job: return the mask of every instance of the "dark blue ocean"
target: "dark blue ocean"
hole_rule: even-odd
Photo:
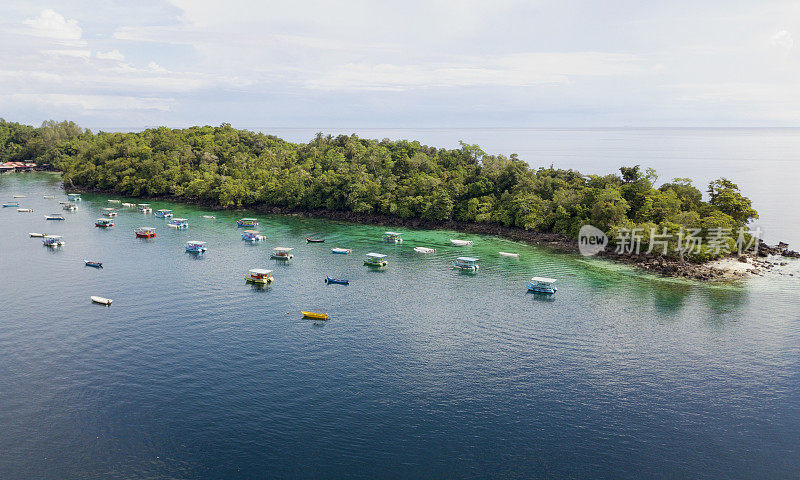
[[[381,243],[384,228],[241,212],[213,212],[178,204],[151,202],[190,220],[188,230],[169,229],[162,220],[121,208],[114,229],[93,227],[109,197],[87,195],[63,223],[43,220],[46,213],[62,213],[58,201],[66,199],[57,176],[45,174],[0,175],[0,199],[8,202],[15,193],[34,213],[0,210],[0,479],[172,478],[176,479],[303,478],[797,478],[800,468],[800,262],[791,262],[779,272],[723,287],[646,276],[621,266],[560,254],[500,239],[441,231],[406,231],[404,244]],[[241,242],[235,219],[258,215],[266,241],[259,244]],[[559,291],[551,298],[526,293],[525,282],[534,275],[558,278]],[[245,284],[244,273],[255,267],[274,269],[275,282],[264,289]],[[459,254],[480,257],[482,268],[471,276],[449,268]],[[388,253],[390,266],[377,271],[361,264],[366,252]],[[63,234],[66,245],[53,251],[27,233]],[[276,246],[294,247],[295,258],[286,265],[269,260],[269,252]],[[210,250],[200,258],[183,252],[186,240],[205,240]],[[299,310],[325,311],[331,318],[322,325],[301,318]],[[788,238],[796,238],[797,224],[786,221],[768,226]],[[149,241],[133,237],[136,226],[157,226],[158,237]],[[349,278],[350,286],[324,284],[325,274]],[[114,299],[111,308],[90,303],[91,294]],[[454,248],[449,238],[474,239],[473,247]],[[436,254],[420,255],[412,250],[419,245],[437,248]],[[85,258],[104,262],[102,271],[83,266]],[[330,247],[353,248],[352,255],[331,255]],[[520,252],[519,260],[497,256],[497,251]],[[311,235],[327,237],[325,244],[304,243]],[[747,189],[757,204],[771,201]],[[781,215],[768,208],[762,219]]]

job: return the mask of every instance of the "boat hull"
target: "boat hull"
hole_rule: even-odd
[[[388,261],[375,262],[369,261],[364,261],[364,264],[368,266],[379,267],[384,267],[388,265]]]
[[[329,316],[328,315],[324,313],[320,313],[301,311],[301,312],[305,318],[317,320],[328,320]]]
[[[537,286],[532,284],[528,284],[527,288],[529,292],[536,293],[548,294],[552,294],[556,293],[557,289],[556,287],[547,287]]]
[[[245,275],[245,280],[250,283],[261,284],[267,284],[272,283],[274,279],[271,276],[267,278],[258,278],[252,277],[248,275]]]
[[[330,277],[326,277],[324,281],[328,284],[334,284],[349,285],[349,280],[345,279],[338,279]]]
[[[91,296],[91,302],[99,304],[109,306],[112,304],[112,300],[107,298],[96,296]]]

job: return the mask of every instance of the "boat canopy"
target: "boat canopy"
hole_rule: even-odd
[[[479,261],[479,259],[478,258],[468,257],[459,257],[458,256],[457,261],[467,263],[475,263]]]
[[[246,230],[242,233],[245,234],[254,234],[252,235],[260,234],[260,231],[254,230]]]
[[[157,211],[162,212],[172,212],[172,210],[170,209],[160,209]]]
[[[101,223],[110,223],[114,220],[112,220],[108,218],[100,218],[96,219],[96,222]]]
[[[241,219],[239,220],[244,222],[247,221],[255,221],[258,219],[254,218],[243,218]]]
[[[393,232],[389,231],[384,233],[386,234],[384,235],[391,236],[399,236],[403,235],[403,233],[397,232]]]
[[[369,253],[365,255],[367,256],[365,257],[377,259],[381,259],[387,257],[387,255],[378,253]]]
[[[106,207],[102,209],[105,211],[115,211],[118,209],[111,207]]]
[[[48,235],[44,238],[48,241],[57,240],[59,240],[63,238],[63,236],[59,235]]]
[[[174,218],[169,222],[174,223],[188,223],[188,219],[184,218]]]
[[[545,284],[551,284],[557,281],[556,280],[556,279],[541,277],[532,277],[530,281],[534,283]]]
[[[66,195],[69,197],[79,197],[82,195],[78,193],[70,193]]]
[[[250,268],[249,273],[253,275],[261,275],[259,276],[267,275],[273,272],[271,271],[273,270],[256,268],[257,269],[251,269]]]
[[[278,252],[288,252],[294,249],[290,247],[275,247],[273,250],[273,251]]]
[[[154,227],[139,227],[134,230],[143,232],[146,231],[154,231],[157,229]]]
[[[151,205],[152,204],[144,203],[139,203],[138,206],[141,207],[150,207]]]
[[[186,245],[191,246],[205,246],[206,244],[206,242],[202,241],[188,241],[187,240]]]

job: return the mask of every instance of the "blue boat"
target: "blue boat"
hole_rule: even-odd
[[[166,209],[161,209],[157,211],[156,211],[154,215],[159,218],[169,218],[173,217],[173,215],[172,210]]]
[[[189,219],[181,218],[174,218],[168,222],[168,226],[173,228],[180,229],[184,229],[189,227],[188,220]]]
[[[207,246],[206,242],[198,241],[187,241],[185,247],[186,252],[191,253],[196,253],[200,254],[207,251]]]
[[[103,268],[102,262],[95,262],[87,260],[84,260],[86,266],[97,268]]]
[[[326,276],[325,281],[328,284],[336,284],[349,285],[349,280],[345,279],[339,279],[333,278],[329,276]]]
[[[254,218],[241,218],[243,219],[237,220],[237,227],[254,227],[259,225],[258,220]]]
[[[331,248],[331,253],[336,254],[345,254],[345,255],[350,253],[353,251],[350,249],[344,248],[340,248],[336,247],[338,248]]]
[[[527,286],[528,290],[529,291],[537,293],[553,294],[558,290],[553,284],[556,280],[556,279],[540,277],[533,277]]]
[[[65,217],[63,215],[57,214],[51,214],[46,216],[45,215],[45,220],[50,220],[61,221],[65,220]]]
[[[266,240],[266,236],[260,234],[260,231],[254,230],[245,230],[241,235],[242,240],[250,242],[256,242]]]
[[[458,257],[453,263],[453,267],[463,270],[470,271],[476,271],[480,267],[476,264],[480,260],[472,257]]]
[[[9,207],[19,207],[19,203],[17,202],[14,202],[10,203],[4,203],[3,206],[4,208]]]

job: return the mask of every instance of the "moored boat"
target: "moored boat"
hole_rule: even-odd
[[[63,205],[62,209],[66,211],[75,211],[78,209],[77,205],[76,205],[72,203],[68,203]]]
[[[519,253],[503,252],[502,251],[497,253],[502,256],[515,258],[519,258],[520,254]]]
[[[460,246],[470,246],[474,244],[474,242],[469,240],[452,239],[450,240],[453,245]]]
[[[369,253],[365,255],[364,264],[371,266],[383,267],[388,265],[387,255],[378,253]]]
[[[118,215],[117,208],[107,207],[102,209],[105,211],[101,214],[108,217],[115,217]]]
[[[479,267],[477,263],[479,259],[472,257],[458,257],[453,263],[453,267],[459,269],[467,271],[476,271]]]
[[[556,281],[556,279],[541,277],[532,277],[530,281],[527,286],[528,291],[537,293],[554,294],[558,289],[553,285]]]
[[[53,247],[59,247],[64,245],[63,237],[59,235],[53,235],[51,236],[45,236],[42,241],[44,246]]]
[[[13,195],[13,198],[27,198],[27,196],[26,195],[16,194],[18,195]]]
[[[96,227],[105,228],[109,228],[114,226],[115,225],[112,219],[108,218],[99,218],[95,220],[95,225]]]
[[[73,193],[69,193],[71,194],[67,194],[68,200],[71,202],[77,202],[82,201],[81,194]]]
[[[44,195],[43,198],[46,199],[55,199],[56,197],[52,195]]]
[[[156,237],[156,232],[154,227],[139,227],[134,230],[136,237],[141,238],[151,238]]]
[[[5,203],[2,205],[4,208],[13,207],[19,207],[19,202],[7,202],[9,203]]]
[[[385,241],[391,243],[402,243],[404,239],[400,238],[403,233],[388,231],[390,232],[385,232],[383,236],[383,241]]]
[[[273,249],[271,256],[272,259],[281,260],[289,260],[293,258],[293,254],[289,253],[294,249],[290,247],[277,247]]]
[[[250,269],[245,276],[246,281],[253,283],[260,284],[266,284],[270,283],[274,280],[271,274],[273,270],[255,268],[257,269]]]
[[[62,215],[60,214],[51,214],[46,216],[45,215],[45,220],[63,221],[66,218]]]
[[[325,242],[325,239],[323,238],[314,238],[306,237],[306,242],[309,243],[321,243]]]
[[[86,266],[97,268],[103,268],[102,262],[97,262],[88,260],[84,260]]]
[[[326,283],[331,284],[336,284],[349,285],[349,280],[345,279],[339,279],[328,276],[326,276],[325,281]]]
[[[329,316],[325,313],[320,313],[304,311],[300,311],[302,312],[304,318],[312,319],[317,320],[328,320]]]
[[[256,242],[266,240],[266,236],[261,235],[260,231],[254,230],[245,230],[241,235],[242,240],[250,242]]]
[[[32,237],[45,237],[48,235],[45,233],[41,233],[29,232],[29,236]]]
[[[425,254],[435,253],[437,249],[432,248],[424,247],[419,246],[414,248],[414,251]]]
[[[152,209],[150,204],[142,203],[141,204],[137,204],[137,209],[140,213],[144,213],[147,214],[152,213]]]
[[[254,218],[242,218],[238,220],[237,221],[237,227],[254,227],[259,225],[258,219]]]
[[[121,201],[117,199],[109,199],[107,200],[109,203],[113,203],[117,204],[121,203]]]
[[[109,306],[112,304],[112,300],[110,299],[98,296],[90,296],[91,302],[99,304]]]
[[[172,218],[173,216],[172,210],[168,209],[158,209],[154,214],[155,217],[160,218]]]
[[[186,252],[193,253],[203,253],[207,251],[207,246],[206,242],[200,241],[186,241],[185,248]]]
[[[339,247],[335,248],[331,248],[331,253],[336,254],[347,254],[352,253],[352,249],[342,248],[337,248]]]
[[[135,208],[136,206],[136,204],[134,203],[128,203],[127,202],[120,204],[124,207],[129,208]]]
[[[174,218],[169,221],[167,225],[172,228],[181,229],[189,228],[188,219],[184,218]]]
[[[212,215],[203,215],[202,218],[209,219],[216,219],[216,216]]]
[[[20,213],[29,213],[34,212],[34,209],[28,208],[19,208],[16,210]]]

